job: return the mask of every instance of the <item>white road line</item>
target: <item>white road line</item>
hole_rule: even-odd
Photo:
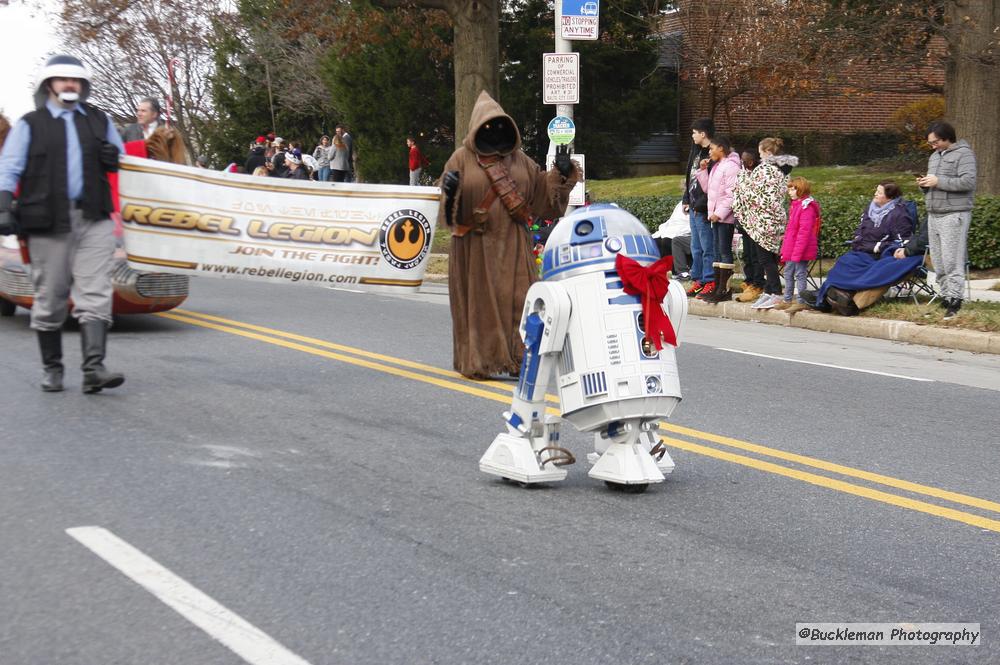
[[[936,382],[932,379],[908,376],[884,372],[842,366],[824,363],[807,361],[745,351],[727,348],[715,347],[719,350],[746,355],[754,356],[784,361],[825,367],[844,370],[871,374],[922,382]]]
[[[308,665],[310,664],[243,619],[114,534],[101,527],[86,526],[66,529],[68,534],[184,617],[252,665]]]

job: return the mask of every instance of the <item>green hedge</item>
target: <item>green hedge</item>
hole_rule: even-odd
[[[838,256],[848,250],[843,241],[851,239],[860,219],[861,214],[870,201],[870,197],[862,195],[824,195],[819,200],[823,212],[822,253],[828,257]],[[974,269],[986,269],[1000,267],[1000,196],[977,196],[968,241],[970,263]],[[620,198],[614,202],[638,217],[650,230],[654,230],[669,217],[680,197],[676,196]],[[918,198],[917,202],[921,220],[925,219],[924,201]]]

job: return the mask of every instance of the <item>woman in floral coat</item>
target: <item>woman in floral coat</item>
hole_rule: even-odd
[[[787,218],[784,208],[789,173],[798,163],[798,157],[782,154],[783,142],[780,138],[769,137],[762,140],[758,147],[761,163],[754,170],[742,170],[738,177],[733,200],[733,209],[737,219],[757,248],[757,255],[763,266],[765,285],[762,291],[754,288],[746,290],[740,298],[742,302],[751,302],[751,297],[757,298],[752,307],[758,309],[771,308],[782,300],[780,274],[778,268],[778,259]]]

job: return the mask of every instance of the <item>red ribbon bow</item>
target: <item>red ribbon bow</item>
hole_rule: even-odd
[[[648,267],[644,267],[634,260],[622,254],[616,256],[616,269],[622,281],[625,293],[631,295],[640,295],[646,334],[659,352],[663,347],[663,341],[677,347],[676,335],[669,318],[662,307],[663,300],[667,293],[669,280],[667,273],[672,267],[673,259],[669,256],[660,259]]]

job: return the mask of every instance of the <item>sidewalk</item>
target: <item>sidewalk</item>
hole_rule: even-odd
[[[694,299],[689,299],[689,311],[692,315],[750,321],[888,340],[944,348],[983,353],[1000,354],[1000,334],[994,333],[913,323],[904,321],[858,317],[847,317],[810,310],[804,310],[790,314],[780,310],[754,310],[747,304],[732,301],[715,305]],[[1000,302],[1000,291],[988,290],[999,280],[972,280],[971,300]]]
[[[732,301],[714,305],[689,298],[689,311],[690,315],[749,321],[858,336],[944,348],[982,353],[1000,354],[1000,333],[993,333],[912,323],[903,321],[857,317],[846,317],[809,310],[789,314],[779,310],[754,310],[747,304]],[[1000,292],[989,289],[1000,280],[971,280],[972,300],[1000,302]],[[421,290],[431,293],[446,293],[447,274],[427,274]]]

